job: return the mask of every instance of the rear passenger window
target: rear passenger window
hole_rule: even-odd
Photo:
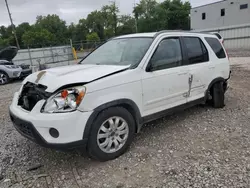
[[[208,52],[205,46],[201,40],[202,39],[200,39],[196,37],[184,37],[183,39],[187,49],[188,61],[189,59],[189,64],[193,64],[207,62],[209,59]]]
[[[216,55],[219,59],[226,58],[226,55],[222,46],[218,39],[214,38],[206,37],[205,39],[213,50]]]

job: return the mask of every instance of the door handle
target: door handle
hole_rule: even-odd
[[[181,72],[179,73],[177,74],[179,75],[187,75],[187,72]]]
[[[209,66],[209,69],[214,69],[216,67],[214,66]]]

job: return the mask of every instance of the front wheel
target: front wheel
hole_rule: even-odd
[[[98,116],[94,123],[93,123],[89,138],[88,145],[87,149],[90,156],[91,157],[101,161],[106,161],[114,159],[118,157],[124,153],[130,145],[133,139],[135,132],[135,122],[132,115],[123,107],[111,107],[106,110],[102,111]]]
[[[9,77],[5,72],[1,71],[0,71],[0,85],[3,85],[8,83],[9,81]]]

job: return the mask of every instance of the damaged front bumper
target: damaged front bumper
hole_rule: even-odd
[[[41,109],[45,101],[46,100],[42,100],[38,102],[31,111],[26,110],[18,105],[18,101],[20,93],[18,91],[14,96],[12,103],[9,109],[10,117],[15,127],[20,134],[38,144],[44,147],[51,148],[58,150],[68,150],[78,148],[85,150],[87,139],[83,137],[86,124],[92,112],[84,112],[76,111],[68,113],[57,113],[53,114],[41,113]],[[58,137],[53,136],[50,131],[52,129],[56,129],[58,132]]]

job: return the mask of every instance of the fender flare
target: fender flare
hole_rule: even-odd
[[[205,101],[207,101],[209,92],[213,85],[218,82],[226,82],[226,80],[222,77],[218,77],[214,79],[210,82],[210,83],[206,91],[205,92]]]
[[[9,77],[8,73],[6,71],[2,70],[0,70],[0,72],[4,73],[5,74]]]
[[[134,118],[136,125],[136,132],[139,132],[140,129],[142,124],[142,119],[141,114],[138,107],[135,102],[129,99],[119,99],[101,105],[94,109],[93,113],[92,113],[87,122],[85,127],[83,135],[83,139],[87,139],[89,136],[91,129],[92,125],[94,121],[97,117],[100,112],[106,109],[111,107],[120,106],[126,108],[131,114]],[[132,114],[131,112],[132,110]]]

